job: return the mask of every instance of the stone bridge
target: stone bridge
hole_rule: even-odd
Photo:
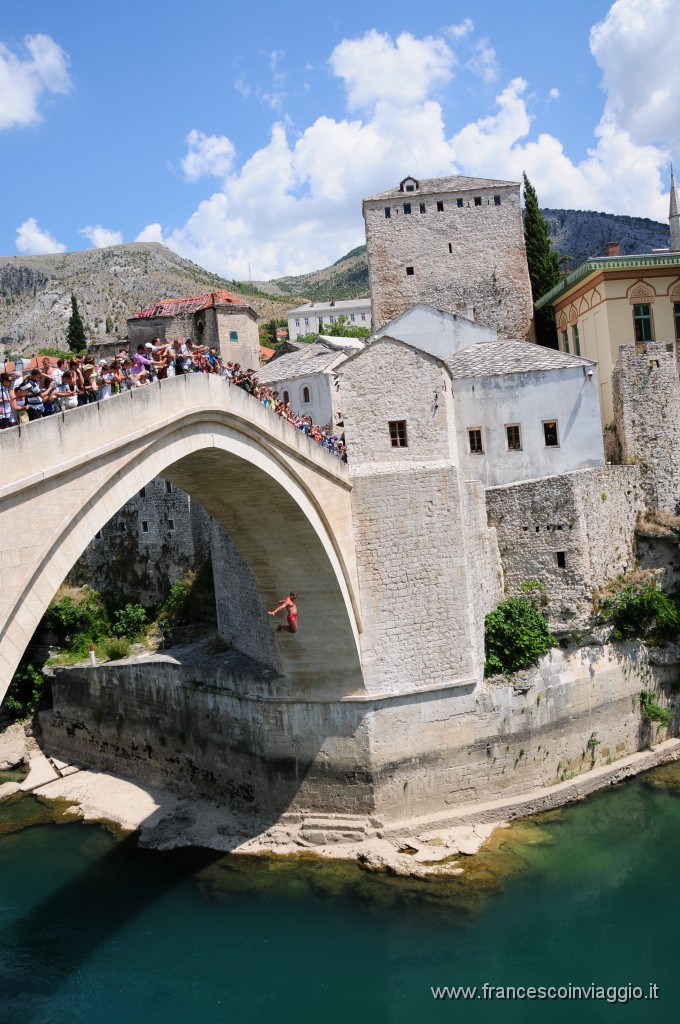
[[[64,578],[98,531],[131,497],[156,476],[162,476],[196,498],[228,532],[248,564],[265,603],[272,607],[293,588],[303,594],[304,626],[294,639],[284,633],[279,643],[280,669],[301,695],[327,697],[361,692],[363,685],[360,656],[361,625],[348,467],[243,391],[212,375],[194,374],[156,383],[149,387],[0,433],[1,472],[0,489],[1,560],[0,565],[0,698],[4,693],[39,621]]]

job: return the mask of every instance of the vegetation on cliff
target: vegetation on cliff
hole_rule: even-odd
[[[495,610],[485,616],[485,675],[511,674],[529,666],[556,645],[556,641],[550,630],[546,619],[536,609],[530,601],[524,598],[509,598],[499,604]]]

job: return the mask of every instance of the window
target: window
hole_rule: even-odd
[[[543,421],[543,426],[545,446],[548,447],[559,447],[558,430],[557,421]]]
[[[173,490],[173,486],[171,482],[165,479],[164,483],[165,493],[167,494],[171,494]]]
[[[355,314],[351,312],[350,317],[351,322],[355,322]]]
[[[462,198],[458,198],[456,201],[458,209],[459,208],[463,208],[464,204],[464,200]]]
[[[318,323],[320,328],[323,324],[323,316],[321,315],[319,315]]]
[[[305,386],[302,390],[302,401],[307,404],[311,402],[310,396],[310,392],[309,387]]]
[[[566,568],[566,551],[556,551],[556,559],[558,568],[562,568],[562,569]]]
[[[141,524],[141,531],[145,534],[149,532],[149,525],[148,521],[142,519]]]
[[[426,212],[426,206],[424,203],[420,203],[419,206],[419,210],[420,214],[425,214]]]
[[[475,198],[474,196],[474,205],[477,206],[481,206],[482,204],[482,199],[480,196],[476,196]]]
[[[118,526],[119,533],[125,533],[126,531],[126,523],[123,521],[119,521]]]
[[[633,308],[634,330],[636,342],[654,341],[652,323],[651,308],[651,304],[635,304]]]
[[[238,342],[239,338],[237,330],[230,330],[229,333],[229,341],[232,342]]]
[[[508,450],[521,451],[522,449],[520,425],[516,424],[509,425],[506,425],[506,433]]]
[[[680,340],[680,302],[674,302],[674,314],[675,332],[675,336],[676,340]]]
[[[388,423],[391,446],[397,448],[404,448],[408,446],[407,443],[406,420],[400,420],[398,421],[389,421]]]
[[[385,207],[384,210],[384,214],[386,219],[390,219],[391,217],[391,211],[390,207]]]
[[[333,324],[335,321],[335,320],[334,316],[330,316],[329,319],[329,324]]]
[[[470,452],[474,454],[483,454],[482,432],[482,428],[472,428],[468,430]]]
[[[172,532],[173,530],[174,532],[175,526],[174,519],[170,518],[168,521],[168,530]]]
[[[411,213],[411,204],[409,203],[404,203],[403,206],[403,211],[405,215],[410,215]]]
[[[496,206],[500,206],[501,204],[501,196],[499,195],[495,195],[494,198],[494,205]]]
[[[95,540],[100,540],[102,536],[102,532],[100,529],[95,535]]]
[[[416,189],[415,188],[414,184],[408,184],[406,185],[405,186],[405,191],[412,192]]]
[[[309,326],[310,320],[309,322],[309,318],[304,318],[304,322],[305,326]]]
[[[581,356],[580,346],[579,331],[577,325],[572,325],[572,337],[574,349],[574,355]]]
[[[414,267],[412,266],[407,266],[406,269],[406,275],[409,276],[414,276]]]
[[[139,492],[139,497],[141,498],[145,498],[146,496],[146,488],[144,487],[143,486]]]
[[[300,319],[295,319],[295,325],[296,327],[300,327]]]
[[[564,353],[569,353],[570,351],[568,333],[565,329],[561,332],[562,346]]]
[[[361,315],[361,320],[364,321],[366,320],[366,315],[367,314],[363,313]]]
[[[436,208],[437,208],[437,212],[443,212],[444,210],[444,205],[443,201],[437,201]]]
[[[287,390],[284,390],[283,395],[283,399],[284,403],[289,403],[290,397],[289,399],[289,394]]]
[[[452,253],[452,243],[448,243],[448,249],[449,253]]]

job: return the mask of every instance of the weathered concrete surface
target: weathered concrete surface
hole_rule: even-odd
[[[159,474],[198,498],[209,513],[228,530],[270,608],[293,588],[300,592],[301,619],[308,608],[308,617],[293,645],[285,634],[277,641],[279,665],[297,692],[352,692],[362,690],[359,602],[347,466],[242,391],[209,374],[190,374],[0,433],[0,451],[4,468],[0,491],[0,526],[4,537],[12,539],[0,552],[0,695],[4,692],[38,622],[64,578],[93,537],[126,501]]]

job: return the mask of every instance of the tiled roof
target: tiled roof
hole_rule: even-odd
[[[465,348],[446,361],[453,378],[476,377],[590,366],[594,365],[592,361],[581,357],[564,353],[529,342],[518,340],[500,340],[491,342],[477,342]]]
[[[220,305],[243,305],[243,303],[236,299],[226,289],[187,298],[173,299],[163,299],[147,310],[141,311],[128,319],[133,319],[157,317],[168,317],[180,314],[192,313],[204,309]]]
[[[322,372],[327,369],[335,362],[342,358],[342,353],[330,350],[320,343],[302,344],[295,351],[289,352],[270,361],[257,373],[259,383],[268,384],[284,380],[289,380],[313,373]]]
[[[364,201],[381,200],[388,198],[401,198],[415,195],[464,192],[477,189],[519,185],[517,182],[501,180],[462,176],[451,176],[435,179],[418,179],[418,188],[412,192],[402,192],[398,186],[365,199]]]

